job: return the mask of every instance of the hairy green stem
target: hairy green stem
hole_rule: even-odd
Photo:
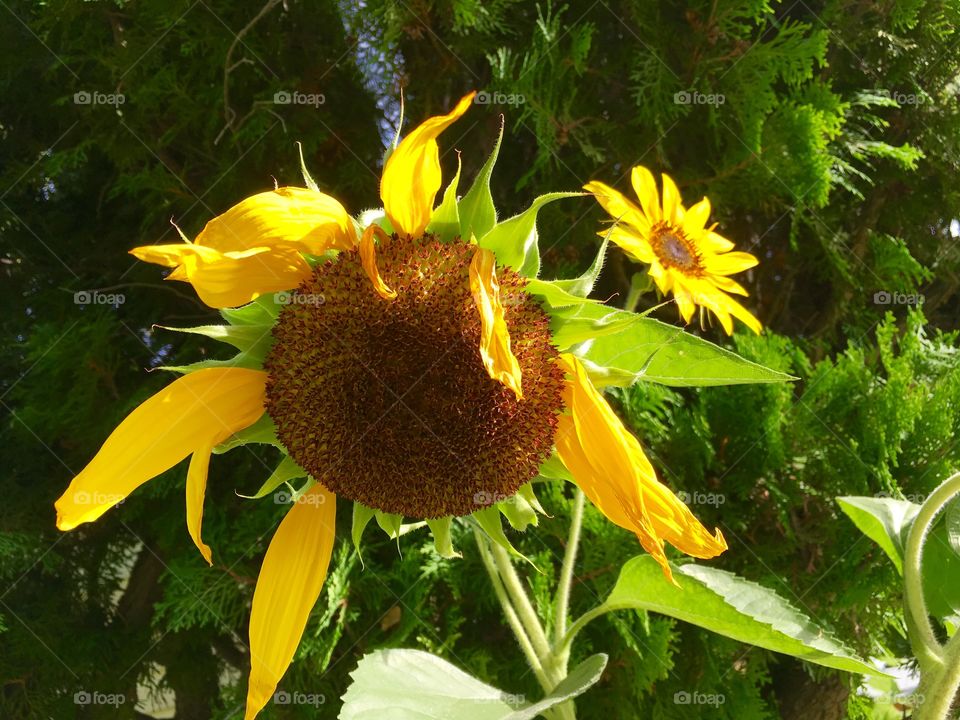
[[[906,545],[903,564],[905,609],[909,619],[910,640],[923,672],[939,671],[943,664],[943,649],[933,632],[923,592],[922,577],[922,552],[928,534],[938,514],[951,498],[960,492],[960,473],[956,473],[934,490],[920,508],[911,528]]]
[[[495,543],[491,543],[490,547],[497,569],[518,614],[538,655],[542,658],[550,657],[551,649],[538,616],[514,567],[506,550]]]
[[[914,715],[915,720],[950,720],[950,711],[960,689],[960,633],[956,633],[944,648],[942,667],[922,677],[917,693],[921,699]]]
[[[568,539],[562,564],[555,606],[554,642],[558,644],[566,632],[567,628],[569,601],[573,576],[573,572],[577,554],[581,531],[585,497],[583,491],[577,488],[571,515]]]

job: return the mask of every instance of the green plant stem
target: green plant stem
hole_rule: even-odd
[[[559,656],[568,657],[571,649],[573,640],[578,633],[591,621],[613,609],[604,605],[600,605],[586,612],[574,621],[567,631],[557,642],[555,647],[555,651]]]
[[[539,657],[546,658],[551,655],[551,649],[538,616],[523,586],[521,579],[514,568],[506,551],[496,543],[491,543],[490,548],[496,567],[513,603],[519,617]]]
[[[585,497],[583,491],[578,488],[575,495],[570,521],[570,527],[559,579],[559,585],[556,598],[554,637],[556,643],[560,642],[566,632],[567,628],[569,601],[573,576],[573,572],[577,554],[581,531]]]
[[[486,541],[479,529],[474,528],[474,534],[481,558],[489,576],[495,593],[501,605],[507,621],[514,633],[527,661],[544,690],[548,692],[552,689],[552,685],[544,670],[542,663],[533,646],[512,604],[486,545]]]
[[[918,695],[923,698],[914,715],[915,720],[950,720],[949,713],[960,688],[960,633],[956,633],[944,648],[942,667],[923,676],[917,691]]]
[[[922,553],[926,538],[938,514],[950,499],[960,492],[960,473],[956,473],[934,490],[921,507],[910,530],[904,554],[904,594],[905,610],[909,617],[908,628],[913,649],[920,663],[922,673],[938,672],[943,664],[943,648],[935,636],[930,622],[922,585]]]

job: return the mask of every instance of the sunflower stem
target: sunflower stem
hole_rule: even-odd
[[[504,549],[495,543],[491,543],[490,547],[496,567],[511,598],[518,615],[524,626],[539,657],[548,659],[551,655],[551,649],[537,613],[530,600],[519,576],[512,564],[509,556]]]
[[[489,576],[495,593],[501,605],[508,623],[517,638],[518,643],[534,673],[544,690],[548,692],[552,689],[552,685],[534,648],[519,618],[503,584],[481,531],[474,526],[475,539],[485,568]]]
[[[566,632],[568,619],[569,601],[573,577],[573,572],[577,554],[581,531],[585,497],[583,491],[577,488],[571,513],[569,533],[562,564],[556,599],[554,635],[554,645],[559,644]]]

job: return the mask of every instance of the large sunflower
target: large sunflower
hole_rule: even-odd
[[[634,533],[672,581],[663,543],[696,557],[711,558],[727,548],[720,532],[710,533],[657,477],[642,449],[595,388],[579,360],[553,346],[549,314],[525,277],[498,262],[491,250],[457,236],[441,237],[441,207],[456,206],[455,183],[436,211],[433,205],[441,183],[437,136],[469,108],[472,92],[448,114],[428,119],[407,136],[386,159],[380,190],[385,213],[361,228],[336,200],[313,189],[285,188],[252,196],[210,222],[193,243],[141,247],[132,251],[137,257],[175,268],[169,278],[191,282],[204,302],[221,310],[229,324],[190,329],[233,343],[242,351],[232,361],[208,361],[178,369],[185,374],[130,413],[56,503],[61,531],[96,519],[139,486],[191,455],[186,484],[187,529],[205,559],[212,563],[212,552],[200,537],[209,455],[245,441],[273,441],[285,457],[258,497],[292,478],[308,477],[274,535],[263,560],[250,614],[250,671],[246,719],[254,718],[269,700],[293,656],[324,581],[335,537],[336,495],[354,501],[354,519],[378,516],[398,527],[404,516],[426,520],[439,539],[454,516],[478,515],[503,499],[524,493],[555,450],[573,480],[609,519]]]
[[[663,295],[672,292],[682,318],[689,323],[698,305],[712,312],[729,335],[734,331],[731,316],[738,318],[757,334],[761,329],[760,321],[727,293],[746,296],[748,291],[728,276],[756,266],[757,258],[747,252],[732,251],[734,244],[714,231],[717,224],[707,226],[711,209],[710,200],[705,197],[688,209],[684,208],[676,184],[667,174],[662,175],[662,204],[653,174],[643,166],[632,168],[632,185],[640,203],[639,207],[621,193],[599,181],[593,181],[584,186],[617,223],[610,231],[610,238],[638,262],[649,264],[649,272]]]

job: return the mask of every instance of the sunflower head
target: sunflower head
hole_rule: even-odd
[[[584,188],[592,193],[617,224],[609,231],[610,239],[624,249],[635,260],[649,265],[649,272],[663,295],[672,292],[683,320],[690,323],[697,305],[715,315],[728,335],[733,333],[732,317],[736,317],[758,334],[762,328],[759,321],[729,294],[747,295],[747,291],[729,276],[755,266],[758,259],[749,253],[732,251],[734,244],[714,231],[716,225],[707,225],[711,209],[709,200],[705,197],[687,210],[683,205],[676,184],[667,174],[662,175],[662,200],[652,173],[641,165],[632,169],[632,184],[639,202],[635,203],[616,190],[598,181],[589,182]]]

